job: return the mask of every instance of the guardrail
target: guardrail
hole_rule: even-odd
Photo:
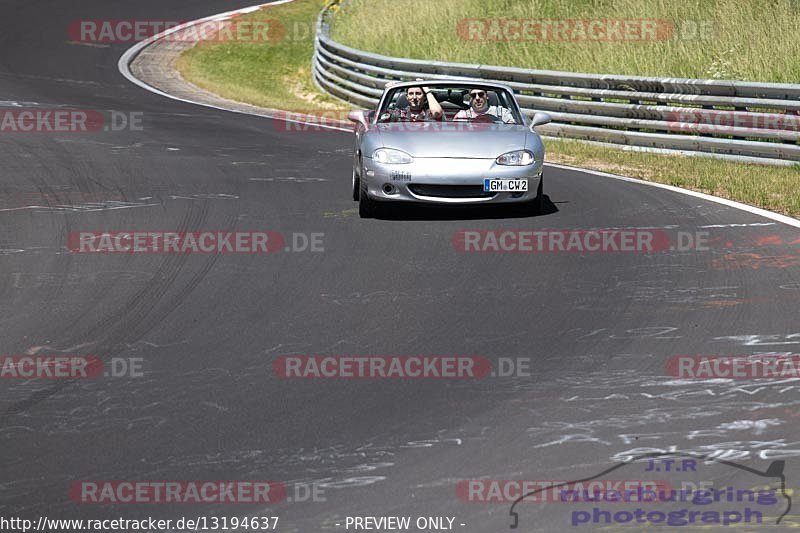
[[[487,80],[505,83],[514,89],[523,111],[530,117],[536,111],[547,111],[554,121],[538,129],[546,136],[563,137],[625,146],[641,150],[655,149],[782,165],[800,164],[800,85],[719,80],[688,79],[576,73],[389,57],[355,49],[336,42],[330,38],[330,8],[325,8],[318,17],[312,75],[320,88],[334,96],[361,107],[375,107],[387,81],[421,78],[450,78],[464,80]]]

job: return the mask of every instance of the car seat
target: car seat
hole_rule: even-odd
[[[406,107],[409,105],[406,97],[405,92],[400,92],[394,103],[391,107],[395,109],[401,109]]]

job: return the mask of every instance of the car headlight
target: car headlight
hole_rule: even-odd
[[[497,165],[518,166],[522,166],[531,165],[534,161],[534,157],[533,153],[527,150],[519,150],[517,151],[509,152],[499,156],[496,160]]]
[[[414,161],[412,156],[399,150],[383,148],[379,148],[373,154],[373,160],[382,164],[408,164]]]

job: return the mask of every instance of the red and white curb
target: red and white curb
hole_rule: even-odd
[[[326,123],[338,122],[338,125],[320,123],[319,117],[309,116],[309,120],[288,118],[287,114],[296,117],[300,117],[304,115],[278,110],[248,111],[220,106],[208,103],[191,100],[170,94],[148,84],[136,77],[130,70],[130,65],[140,52],[149,46],[177,32],[183,31],[190,27],[208,22],[215,22],[231,20],[239,16],[253,12],[265,7],[275,6],[292,2],[294,0],[279,0],[274,2],[261,4],[213,15],[176,26],[137,43],[123,53],[118,62],[118,69],[123,76],[132,83],[155,94],[178,101],[215,109],[250,115],[260,116],[286,122],[306,125],[339,131],[352,132],[354,127],[348,122],[325,118]]]

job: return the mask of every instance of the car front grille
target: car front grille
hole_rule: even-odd
[[[483,185],[440,185],[418,184],[412,184],[407,187],[414,195],[445,198],[491,198],[497,194],[494,192],[483,192]]]

